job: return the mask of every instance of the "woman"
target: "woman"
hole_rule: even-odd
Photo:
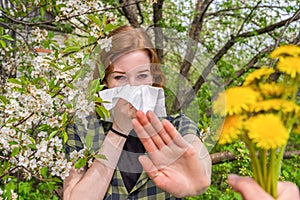
[[[120,99],[114,109],[112,122],[100,121],[100,127],[93,127],[88,124],[88,129],[92,127],[93,145],[96,149],[100,147],[99,154],[105,155],[107,159],[95,159],[91,167],[82,172],[72,169],[69,176],[64,181],[64,199],[114,199],[179,199],[183,197],[197,195],[203,193],[210,184],[211,166],[210,156],[205,147],[198,138],[199,134],[196,124],[181,114],[174,117],[169,116],[161,122],[151,110],[146,113],[136,110],[133,106],[124,100]],[[109,89],[126,85],[146,85],[158,87],[163,87],[165,80],[159,65],[157,56],[147,34],[141,29],[135,29],[129,26],[122,26],[113,31],[110,35],[112,39],[112,48],[108,51],[103,50],[101,57],[102,62],[105,67],[105,75],[103,82]],[[84,136],[91,130],[84,130],[74,126],[68,129],[69,139],[67,143],[67,152],[83,148],[84,142]]]

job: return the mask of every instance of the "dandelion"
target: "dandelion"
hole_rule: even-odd
[[[259,69],[254,71],[248,75],[245,79],[244,83],[242,84],[245,86],[247,86],[251,84],[255,81],[262,79],[262,78],[269,77],[269,75],[275,72],[275,70],[271,68],[267,67],[263,67]]]
[[[214,112],[224,116],[224,114],[229,115],[240,114],[244,111],[250,110],[249,109],[250,105],[252,105],[257,102],[260,97],[259,93],[255,91],[249,87],[233,87],[235,88],[230,88],[224,92],[220,93],[218,97],[214,102],[213,104],[213,108]]]
[[[290,44],[286,45],[284,45],[280,47],[279,47],[273,51],[270,55],[271,58],[285,57],[288,56],[300,56],[300,47],[296,45]]]
[[[277,65],[277,69],[280,71],[285,73],[289,75],[294,79],[297,75],[300,75],[300,57],[284,57],[286,58],[281,58]]]
[[[262,94],[266,97],[279,97],[287,90],[288,90],[283,84],[279,84],[274,82],[269,83],[259,84],[259,88]]]
[[[224,126],[219,129],[220,135],[219,143],[222,144],[230,143],[239,138],[244,142],[248,149],[251,160],[251,165],[254,179],[262,188],[276,199],[277,197],[277,185],[284,153],[290,133],[300,133],[300,106],[296,103],[298,99],[298,91],[300,79],[300,47],[293,45],[285,45],[272,52],[270,58],[279,58],[276,68],[280,72],[275,80],[271,81],[271,75],[276,71],[268,67],[263,67],[249,74],[246,78],[242,86],[227,89],[225,92],[220,93],[218,97],[213,103],[213,112],[225,118]]]
[[[234,140],[236,140],[241,132],[240,130],[242,126],[242,117],[235,115],[230,116],[226,117],[222,127],[218,130],[218,132],[220,135],[220,137],[218,143],[221,144],[231,143]]]
[[[298,105],[291,101],[279,99],[272,99],[268,100],[262,101],[252,105],[251,106],[250,110],[253,112],[257,113],[263,111],[267,112],[271,111],[275,111],[279,112],[279,111],[286,114],[289,113],[295,113],[293,114],[299,113],[300,108]]]
[[[276,115],[272,114],[260,114],[262,115],[258,115],[251,118],[245,122],[245,129],[247,129],[249,138],[253,140],[254,143],[256,143],[257,147],[267,150],[270,149],[275,149],[281,147],[286,144],[289,137],[289,135],[288,131],[282,122],[281,118]]]

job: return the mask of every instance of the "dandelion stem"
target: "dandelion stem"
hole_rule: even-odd
[[[263,178],[262,176],[263,182],[264,182],[266,187],[264,188],[266,191],[267,186],[268,188],[268,183],[267,178],[268,180],[267,164],[267,150],[263,149],[260,149],[259,152],[260,165],[262,169],[262,174]]]
[[[258,182],[261,187],[265,188],[264,181],[263,183],[263,178],[261,169],[260,164],[256,156],[256,151],[254,145],[250,139],[249,139],[247,135],[245,135],[244,140],[249,150],[250,155],[251,159],[251,163],[253,171],[254,176],[254,180],[255,178],[256,182]]]

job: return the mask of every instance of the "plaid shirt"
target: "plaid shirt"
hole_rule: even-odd
[[[151,179],[147,175],[144,171],[141,174],[135,185],[129,193],[126,188],[120,171],[117,166],[104,199],[120,200],[127,199],[152,200],[163,199],[167,199],[171,200],[175,199],[179,199],[164,191],[157,187]],[[66,144],[66,149],[67,155],[74,150],[78,151],[83,148],[85,142],[85,138],[87,134],[91,135],[93,139],[92,150],[97,151],[101,145],[105,137],[105,135],[109,130],[113,123],[98,120],[95,116],[88,119],[88,120],[87,130],[84,126],[78,126],[78,124],[69,126],[67,130],[68,134],[68,140]],[[168,116],[167,119],[175,126],[179,133],[183,136],[187,134],[195,134],[200,136],[200,134],[196,124],[185,116],[180,114],[173,116]]]

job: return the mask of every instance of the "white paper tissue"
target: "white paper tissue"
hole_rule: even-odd
[[[125,85],[125,86],[108,89],[98,92],[103,101],[107,101],[110,103],[104,103],[103,105],[107,110],[111,111],[114,107],[120,98],[125,100],[132,104],[135,109],[143,111],[145,114],[149,110],[153,111],[158,117],[166,117],[165,99],[164,92],[162,88],[145,85],[135,86]],[[106,119],[107,121],[111,121],[111,119]]]

